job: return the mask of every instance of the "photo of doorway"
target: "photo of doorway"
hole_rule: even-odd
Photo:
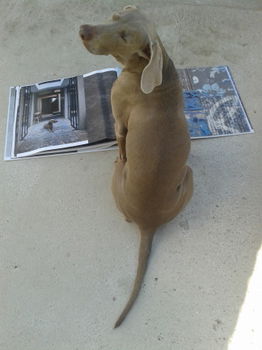
[[[61,114],[61,91],[59,90],[54,90],[55,94],[41,97],[40,96],[41,102],[40,112],[43,117],[46,115],[50,115],[50,114],[54,115],[57,114]]]
[[[70,144],[76,142],[85,141],[88,143],[86,106],[84,94],[84,89],[80,89],[83,84],[83,76],[67,78],[45,82],[29,86],[21,87],[19,97],[19,106],[17,112],[16,135],[16,144],[15,151],[18,153],[28,152],[35,149],[64,144]]]

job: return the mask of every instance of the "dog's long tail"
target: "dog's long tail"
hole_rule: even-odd
[[[124,320],[134,303],[137,297],[141,287],[146,270],[151,250],[152,243],[154,235],[155,230],[149,230],[147,231],[141,231],[140,243],[137,272],[135,280],[131,294],[129,299],[124,309],[120,315],[113,328],[119,327]]]

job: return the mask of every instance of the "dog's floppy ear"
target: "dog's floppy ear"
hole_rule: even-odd
[[[140,85],[141,85],[141,90],[146,94],[148,94],[152,92],[156,86],[158,86],[162,84],[162,78],[163,60],[163,56],[161,47],[158,39],[152,40],[150,36],[149,37],[149,46],[150,50],[149,57],[149,63],[144,69],[142,73]],[[142,56],[146,58],[147,54],[144,54],[140,56]]]

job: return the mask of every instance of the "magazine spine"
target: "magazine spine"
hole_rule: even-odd
[[[5,145],[4,160],[10,160],[12,159],[12,155],[13,137],[9,137],[14,134],[13,133],[14,118],[14,114],[16,103],[16,88],[17,87],[13,86],[9,88],[9,99],[7,117],[6,130],[5,141]]]

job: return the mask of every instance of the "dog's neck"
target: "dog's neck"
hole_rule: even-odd
[[[120,56],[113,55],[115,59],[123,65],[123,70],[126,71],[134,73],[142,73],[144,69],[148,64],[149,60],[141,56],[137,53],[136,53],[127,59]],[[169,64],[170,59],[164,47],[161,42],[160,42],[163,58],[163,73]]]
[[[160,42],[163,58],[163,65],[162,78],[163,76],[162,84],[154,89],[155,92],[160,91],[164,89],[169,89],[169,87],[173,87],[178,84],[174,84],[174,80],[178,82],[178,76],[173,62],[168,55],[161,41]],[[148,64],[149,61],[138,54],[133,54],[128,60],[124,60],[119,57],[114,56],[123,66],[123,72],[126,72],[138,75],[140,81],[140,78],[144,69]]]
[[[148,63],[148,62],[149,61],[142,57],[137,54],[133,54],[126,62],[121,62],[123,65],[123,71],[127,71],[131,73],[138,73],[138,74],[142,73],[142,72]]]

